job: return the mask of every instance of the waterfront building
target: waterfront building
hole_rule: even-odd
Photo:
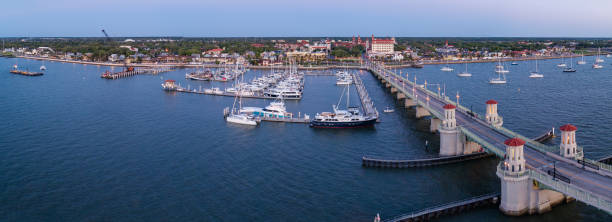
[[[395,38],[387,39],[378,39],[373,36],[375,35],[372,35],[371,39],[371,43],[370,52],[373,54],[391,54],[394,52]]]

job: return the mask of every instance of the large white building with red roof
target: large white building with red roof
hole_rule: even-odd
[[[394,52],[394,48],[395,42],[396,44],[395,38],[385,39],[378,39],[373,36],[375,35],[372,35],[371,41],[370,52],[373,54],[393,54]]]

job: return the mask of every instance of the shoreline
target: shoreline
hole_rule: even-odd
[[[113,67],[123,67],[127,66],[138,67],[166,67],[189,68],[198,68],[202,67],[207,68],[220,68],[227,67],[227,65],[217,64],[200,64],[178,63],[165,63],[161,64],[155,63],[136,63],[124,64],[118,63],[96,62],[47,58],[43,57],[23,56],[15,56],[14,58],[28,59],[46,61],[66,63]],[[497,59],[481,59],[477,60],[437,61],[424,61],[420,64],[425,65],[455,64],[474,63],[494,63],[498,61]],[[308,70],[320,70],[344,68],[359,69],[364,69],[364,67],[352,65],[333,65],[311,66],[304,66],[300,65],[297,69]],[[554,59],[575,57],[581,57],[581,55],[574,55],[572,56],[558,56],[536,57],[514,58],[507,58],[501,59],[502,62],[515,61],[549,60]],[[274,69],[289,67],[285,65],[277,66],[270,66],[248,65],[245,67],[252,69]],[[393,68],[414,68],[412,62],[407,64],[386,64],[386,67]],[[590,57],[594,55],[586,55]]]

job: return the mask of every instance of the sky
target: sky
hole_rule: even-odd
[[[0,37],[103,37],[102,27],[113,37],[167,36],[204,37],[337,37],[358,35],[365,36],[428,37],[612,37],[612,0],[402,0],[310,0],[306,1],[288,0],[223,0],[219,1],[205,0],[3,0],[0,16]]]

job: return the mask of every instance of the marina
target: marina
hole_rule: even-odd
[[[259,170],[245,169],[233,163],[236,158],[246,159],[261,152],[272,154],[274,158],[263,157],[264,162],[245,160],[245,164],[260,169],[270,167],[268,163],[283,159],[277,166],[292,170],[288,172],[264,171],[271,184],[269,188],[258,185],[241,192],[257,199],[267,196],[257,190],[277,194],[271,201],[288,201],[293,195],[283,184],[286,178],[295,178],[296,182],[290,185],[301,188],[300,192],[311,197],[340,215],[331,217],[335,220],[371,218],[373,213],[380,211],[383,219],[442,203],[468,198],[470,194],[447,192],[424,199],[410,192],[376,192],[375,196],[381,200],[369,201],[367,196],[357,198],[361,204],[354,207],[361,213],[356,214],[340,207],[355,201],[324,197],[335,193],[346,194],[366,191],[374,187],[386,190],[403,189],[409,185],[417,192],[434,189],[445,190],[441,184],[453,182],[457,188],[474,194],[498,191],[499,180],[491,170],[471,170],[466,174],[464,170],[489,168],[497,162],[494,158],[483,158],[419,170],[398,170],[361,167],[361,157],[379,157],[402,156],[405,160],[433,158],[437,156],[437,148],[425,150],[419,145],[426,137],[434,148],[439,141],[430,132],[415,132],[414,128],[423,122],[429,126],[428,119],[415,119],[395,103],[397,95],[389,96],[389,90],[383,87],[370,72],[353,70],[360,80],[374,104],[396,107],[395,112],[383,114],[383,119],[375,128],[346,131],[316,130],[303,126],[310,122],[302,118],[300,124],[267,123],[262,117],[259,127],[251,128],[225,123],[221,117],[223,108],[232,105],[233,96],[201,96],[191,93],[167,93],[159,88],[166,79],[184,80],[186,70],[180,69],[159,76],[143,75],[138,78],[125,78],[118,81],[100,81],[99,74],[105,69],[94,66],[75,66],[71,64],[47,63],[47,71],[43,77],[47,84],[34,84],[4,75],[9,84],[17,84],[26,91],[47,90],[54,96],[53,102],[58,104],[77,101],[87,112],[68,111],[59,114],[58,119],[78,118],[84,122],[75,125],[59,123],[65,129],[57,132],[71,132],[76,135],[93,122],[90,115],[118,115],[103,125],[110,127],[106,135],[84,134],[101,142],[108,147],[114,147],[107,137],[122,138],[123,133],[110,130],[114,125],[130,122],[128,135],[143,139],[126,141],[136,147],[120,145],[118,149],[128,150],[157,158],[175,157],[193,161],[223,166],[232,171],[246,170],[238,180],[248,182],[255,180],[250,174],[262,176]],[[401,71],[412,79],[416,75],[420,85],[427,78],[429,87],[434,89],[436,84],[445,85],[446,91],[454,93],[461,89],[457,83],[495,97],[499,102],[516,100],[537,99],[542,95],[567,98],[570,103],[581,97],[558,91],[557,86],[567,81],[597,86],[597,80],[604,74],[588,67],[575,67],[581,75],[562,76],[558,75],[547,77],[548,81],[534,81],[527,78],[530,66],[521,64],[510,69],[515,74],[508,77],[513,82],[505,87],[497,87],[485,84],[494,67],[490,64],[470,64],[470,72],[474,74],[470,81],[440,71],[438,66],[426,66],[420,70],[405,69]],[[332,75],[305,75],[304,97],[300,100],[285,100],[288,111],[313,114],[329,108],[329,104],[336,103],[343,87],[335,86],[336,77]],[[550,110],[537,108],[555,106],[555,100],[544,99],[536,106],[503,106],[505,118],[516,120],[507,123],[527,135],[543,135],[542,127],[532,127],[521,122],[531,122],[538,126],[558,125],[554,116],[564,115],[564,109]],[[221,179],[215,182],[190,185],[188,180],[179,178],[176,182],[185,186],[174,189],[185,193],[191,187],[197,189],[212,189],[215,185],[225,186],[232,190],[240,188],[235,184],[223,180],[236,180],[218,172],[195,165],[192,172],[200,172]],[[184,201],[190,201],[224,215],[230,220],[253,216],[234,206],[226,210],[213,208],[222,201],[206,197],[191,200],[187,197],[176,197]],[[589,218],[602,217],[601,212],[578,203],[558,207],[577,209],[572,212],[555,209],[548,214],[555,217],[574,218]],[[81,81],[92,94],[65,97],[66,93],[52,90],[60,83],[80,86]],[[70,141],[55,132],[32,129],[35,134],[52,136],[59,141],[40,147],[45,150],[63,146],[68,151],[78,153],[78,149],[60,145]],[[484,113],[484,108],[476,103],[486,97],[478,93],[472,93],[461,90],[462,102],[467,108],[474,104],[474,112]],[[472,219],[486,217],[496,220],[507,220],[494,208],[484,208],[460,216]],[[191,81],[187,89],[233,88],[234,83],[227,82]],[[108,174],[134,173],[135,180],[129,183],[133,185],[146,181],[155,181],[158,177],[139,170],[132,172],[112,168]],[[591,152],[605,146],[606,140],[597,136],[606,132],[599,129],[580,131],[593,138]],[[161,133],[174,128],[178,133],[165,138],[136,134],[138,127]],[[88,102],[92,98],[123,98],[101,109]],[[182,174],[169,165],[136,161],[151,169]],[[265,107],[276,99],[250,99],[243,97],[246,106]],[[585,105],[572,112],[586,112],[602,105],[588,98]],[[248,79],[269,74],[268,70],[250,70],[243,78]],[[79,181],[76,176],[93,179],[105,175],[95,173],[88,175],[64,176],[62,180]],[[138,195],[148,198],[147,192],[134,190],[117,195],[134,198]],[[310,159],[322,157],[341,161],[333,164],[323,161],[314,167]],[[551,72],[557,62],[549,61],[540,63],[542,71]],[[304,212],[308,219],[321,221],[320,215],[307,213],[297,208],[287,207],[296,212]],[[101,155],[106,159],[123,161],[123,155],[108,153]],[[44,126],[54,128],[41,117],[34,112],[32,117]],[[339,173],[340,178],[311,172],[326,170]],[[330,184],[324,188],[300,186],[310,182]],[[216,143],[220,148],[201,149],[200,143]],[[267,205],[262,211],[270,213],[282,207],[277,205]],[[24,122],[16,118],[3,120],[17,125],[20,130]],[[65,166],[41,162],[42,166],[60,170]],[[55,150],[66,155],[52,157],[62,161],[75,154]],[[546,111],[550,115],[541,115],[536,112],[523,113],[522,109]],[[351,96],[351,104],[362,104],[360,96]],[[119,115],[121,113],[142,113],[143,118]],[[119,206],[122,198],[117,196],[118,200],[109,202],[110,206]],[[62,196],[81,196],[80,191],[76,194],[60,192]],[[398,199],[415,199],[409,206]],[[357,86],[353,83],[351,95],[358,95]],[[39,178],[46,184],[53,183],[52,178]],[[143,93],[136,94],[126,85],[131,85]],[[8,100],[25,99],[19,93]],[[89,163],[104,164],[101,159],[92,159]],[[104,182],[99,186],[117,186],[111,182]],[[287,146],[287,141],[294,141],[299,145]],[[559,137],[550,139],[552,143],[559,143]],[[56,75],[56,73],[75,73],[75,75]],[[306,180],[299,175],[314,175]],[[434,178],[428,181],[421,181],[425,176]],[[93,207],[97,210],[110,209],[105,207]],[[32,67],[37,68],[42,64],[32,63]],[[187,155],[203,151],[203,155]],[[296,166],[311,166],[312,170]],[[46,198],[59,199],[54,194]],[[21,150],[28,146],[15,145]],[[26,111],[32,106],[23,104]],[[187,164],[180,169],[190,170]],[[167,142],[169,148],[160,149]],[[36,204],[25,200],[26,205]],[[256,144],[256,149],[246,144]],[[145,147],[155,147],[155,152]],[[144,114],[139,107],[146,107]],[[249,203],[248,206],[262,205]]]

